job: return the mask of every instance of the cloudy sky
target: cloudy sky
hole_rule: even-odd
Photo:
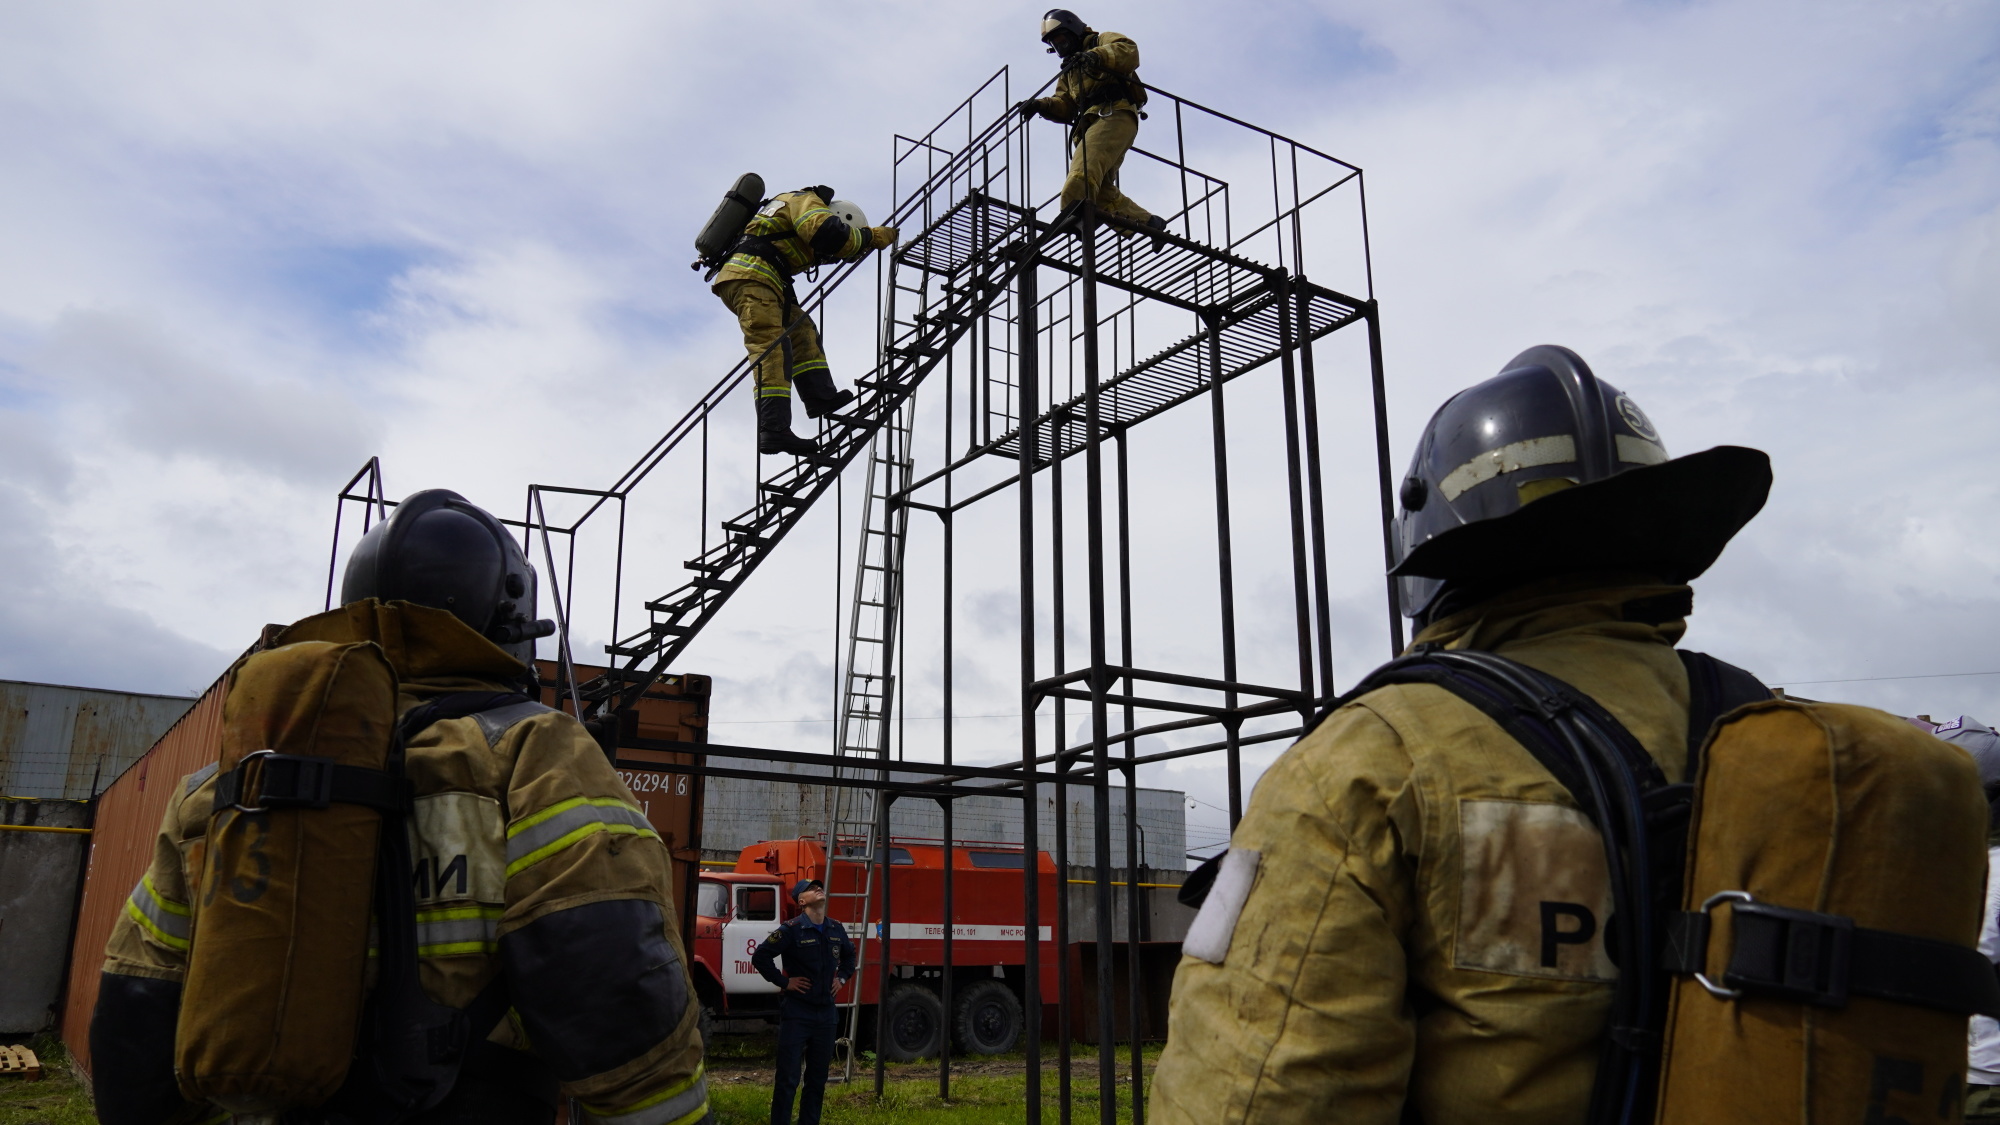
[[[819,181],[886,213],[893,134],[919,134],[1003,65],[1017,90],[1048,76],[1031,8],[947,3],[856,3],[802,13],[778,39],[728,7],[663,3],[144,6],[0,3],[0,560],[0,677],[150,691],[198,692],[267,621],[291,621],[322,605],[336,490],[378,454],[392,496],[439,484],[513,515],[530,481],[602,488],[689,406],[738,354],[732,323],[686,267],[691,234],[738,171],[757,169],[777,186]],[[1140,41],[1147,80],[1304,141],[1366,169],[1376,292],[1382,303],[1397,468],[1436,403],[1532,343],[1569,344],[1650,411],[1675,453],[1730,441],[1770,450],[1778,478],[1770,506],[1701,582],[1690,642],[1809,696],[2000,719],[2000,674],[2000,658],[2000,536],[1988,420],[2000,412],[2000,8],[1988,3],[1271,3],[1154,2],[1098,4],[1084,17]],[[836,532],[832,511],[816,513],[688,654],[685,668],[717,675],[718,740],[825,746],[831,712]],[[1364,417],[1330,411],[1337,679],[1346,684],[1386,654]],[[1213,570],[1177,556],[1174,518],[1188,502],[1207,520],[1206,462],[1185,457],[1206,416],[1134,436],[1136,584],[1147,598],[1209,597]],[[624,613],[681,581],[700,462],[683,459],[633,497]],[[1006,566],[973,567],[961,592],[960,713],[1004,707],[1014,669]],[[1244,577],[1247,666],[1283,669],[1288,588],[1253,561]],[[1134,631],[1153,662],[1202,671],[1207,625],[1165,613]],[[860,301],[828,333],[842,383],[868,365],[873,327]],[[579,650],[608,635],[609,568],[580,566]],[[1284,539],[1261,534],[1255,440],[1243,467],[1246,554],[1283,556]],[[937,715],[935,637],[911,646],[912,719]],[[748,406],[716,427],[717,481],[742,483]],[[1005,720],[965,719],[960,752],[1003,753],[1017,736]],[[961,526],[960,550],[1010,560],[1008,523]],[[1337,340],[1326,347],[1329,396],[1353,391],[1359,353]],[[1278,431],[1249,379],[1232,424],[1248,439]],[[1213,802],[1212,765],[1149,774]],[[1329,243],[1327,273],[1355,268],[1345,245]],[[935,607],[934,588],[913,564],[912,597]]]

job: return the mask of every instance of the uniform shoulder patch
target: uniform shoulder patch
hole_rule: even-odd
[[[1224,855],[1207,897],[1184,938],[1183,953],[1214,964],[1222,964],[1226,957],[1235,927],[1256,880],[1261,861],[1261,851],[1233,848]]]
[[[784,930],[782,926],[771,931],[766,940],[770,942],[776,942],[781,940],[784,936]]]
[[[1613,909],[1602,838],[1585,813],[1563,804],[1495,799],[1462,799],[1459,807],[1463,862],[1454,966],[1516,975],[1608,983],[1618,976],[1605,945],[1603,929]]]

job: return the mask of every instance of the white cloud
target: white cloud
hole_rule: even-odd
[[[26,597],[4,619],[10,675],[178,690],[204,681],[263,624],[320,606],[333,491],[369,454],[382,453],[392,494],[447,485],[511,517],[528,482],[603,487],[739,354],[732,323],[686,266],[689,237],[731,177],[753,167],[776,186],[819,180],[886,212],[891,134],[917,135],[1002,62],[1018,98],[1050,73],[1024,15],[973,5],[858,6],[815,22],[811,66],[765,65],[733,13],[676,5],[355,5],[319,10],[224,4],[171,12],[73,3],[0,15],[0,202],[17,220],[0,229],[0,497]],[[1983,670],[1980,640],[2000,623],[1984,419],[2000,404],[2000,87],[1989,57],[1996,17],[1985,5],[1283,3],[1244,8],[1125,0],[1084,14],[1140,39],[1150,81],[1289,133],[1366,168],[1398,470],[1431,408],[1531,343],[1568,343],[1645,405],[1677,452],[1733,441],[1771,450],[1779,477],[1770,508],[1703,582],[1692,642],[1770,675],[1817,678]],[[717,718],[804,718],[831,711],[835,513],[817,511],[729,607],[687,662],[718,676]],[[1205,417],[1153,423],[1133,437],[1141,644],[1146,660],[1216,671]],[[1349,683],[1385,650],[1369,419],[1351,410],[1356,342],[1324,344],[1338,676]],[[1286,677],[1291,595],[1268,395],[1248,384],[1233,398],[1245,676]],[[1012,705],[1011,515],[961,524],[960,711],[983,714]],[[697,552],[699,459],[683,452],[633,496],[623,624]],[[2000,677],[1828,686],[1826,694],[1915,710],[2000,713]],[[912,552],[911,705],[935,689],[936,523],[920,515]],[[711,433],[712,523],[748,503],[748,406]],[[579,659],[607,638],[611,573],[595,537],[577,571]],[[841,382],[861,374],[873,345],[872,306],[855,294],[825,325]],[[1329,231],[1314,276],[1358,276],[1354,255]],[[1163,771],[1215,795],[1213,764]],[[1140,142],[1165,144],[1169,118],[1156,112]],[[963,736],[1003,753],[1008,735]]]

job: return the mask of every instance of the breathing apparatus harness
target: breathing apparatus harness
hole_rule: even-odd
[[[775,235],[754,235],[746,233],[740,236],[730,247],[723,260],[738,253],[746,254],[764,260],[785,279],[785,295],[788,305],[795,307],[799,304],[793,282],[794,273],[775,246],[779,238],[796,238],[797,234]],[[796,190],[815,193],[825,203],[831,204],[834,198],[833,189],[825,185],[810,185]],[[817,256],[823,249],[816,240],[807,244],[815,253],[815,262],[804,271],[809,281],[816,280],[818,267]],[[771,200],[767,199],[759,203],[749,222],[754,222]],[[708,274],[711,279],[721,267],[719,262]]]
[[[1638,740],[1596,701],[1556,677],[1487,651],[1450,650],[1428,642],[1378,669],[1315,716],[1308,732],[1344,705],[1380,687],[1421,682],[1443,688],[1485,713],[1530,752],[1569,792],[1603,837],[1614,911],[1605,926],[1606,952],[1620,969],[1587,1119],[1590,1125],[1636,1125],[1651,1120],[1657,1094],[1669,974],[1691,975],[1717,995],[1759,994],[1828,1007],[1841,1007],[1854,994],[1959,1013],[2000,1015],[2000,984],[1991,965],[1974,949],[1858,926],[1845,917],[1772,906],[1733,891],[1733,942],[1724,989],[1706,977],[1711,902],[1694,911],[1679,910],[1695,789],[1693,781],[1670,783]],[[1769,690],[1750,673],[1701,653],[1678,650],[1690,687],[1686,777],[1698,779],[1702,748],[1715,721],[1739,706],[1772,698]],[[1178,898],[1198,909],[1222,866],[1219,854],[1191,873]],[[1645,607],[1633,602],[1627,609],[1652,609],[1664,617],[1684,615],[1682,604]],[[1832,949],[1835,956],[1813,956],[1814,949]]]
[[[264,807],[325,808],[329,802],[362,803],[382,810],[374,907],[378,944],[378,976],[363,1013],[359,1041],[346,1082],[324,1106],[301,1114],[318,1125],[394,1125],[438,1104],[453,1090],[467,1049],[490,1034],[510,1005],[503,976],[497,976],[463,1009],[437,1003],[424,993],[419,980],[412,856],[407,824],[414,805],[404,768],[407,742],[435,723],[533,703],[525,694],[509,692],[469,692],[446,694],[410,710],[399,721],[385,767],[382,771],[345,767],[311,769],[295,763],[323,763],[324,759],[264,757],[259,802]],[[218,780],[217,803],[239,794],[241,766]],[[294,763],[274,771],[273,764]]]

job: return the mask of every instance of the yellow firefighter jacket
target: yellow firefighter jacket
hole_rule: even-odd
[[[698,1019],[671,895],[670,865],[664,845],[594,739],[567,714],[528,704],[434,724],[411,738],[405,766],[416,796],[413,830],[421,984],[432,1000],[462,1008],[497,974],[506,971],[513,1010],[492,1035],[497,1042],[533,1051],[552,1065],[566,1092],[598,1117],[618,1117],[621,1125],[682,1125],[708,1112]],[[383,647],[400,680],[399,713],[445,693],[517,691],[523,668],[511,657],[445,612],[368,600],[307,619],[286,630],[276,642],[373,640]],[[135,890],[109,942],[104,972],[180,982],[187,964],[206,827],[213,799],[214,765],[185,779],[163,820],[150,870]],[[580,947],[603,929],[606,913],[641,905],[660,933],[640,935],[659,955],[641,964],[641,941],[607,951]],[[682,1002],[635,1004],[635,997],[660,997],[663,988]]]
[[[1344,707],[1283,754],[1258,783],[1230,846],[1261,857],[1219,965],[1184,955],[1172,991],[1169,1041],[1157,1070],[1149,1120],[1157,1123],[1292,1122],[1397,1125],[1409,1105],[1426,1125],[1560,1125],[1584,1120],[1616,972],[1604,950],[1610,893],[1601,838],[1560,783],[1492,720],[1442,687],[1398,684],[1373,691]],[[1673,647],[1686,629],[1672,605],[1686,588],[1638,584],[1590,588],[1572,578],[1530,587],[1436,622],[1417,639],[1499,653],[1558,677],[1594,698],[1631,731],[1673,781],[1683,774],[1689,686]]]
[[[793,274],[829,261],[858,259],[870,250],[888,245],[888,228],[849,227],[813,190],[804,190],[779,194],[750,221],[739,244],[710,286],[717,290],[728,281],[744,279],[756,281],[783,295],[789,292]]]
[[[1145,97],[1135,75],[1140,62],[1138,47],[1132,39],[1118,32],[1097,32],[1085,39],[1084,44],[1095,65],[1086,64],[1060,74],[1053,95],[1034,101],[1035,110],[1046,119],[1064,124],[1079,123],[1079,111],[1107,114],[1121,110],[1136,114]]]

